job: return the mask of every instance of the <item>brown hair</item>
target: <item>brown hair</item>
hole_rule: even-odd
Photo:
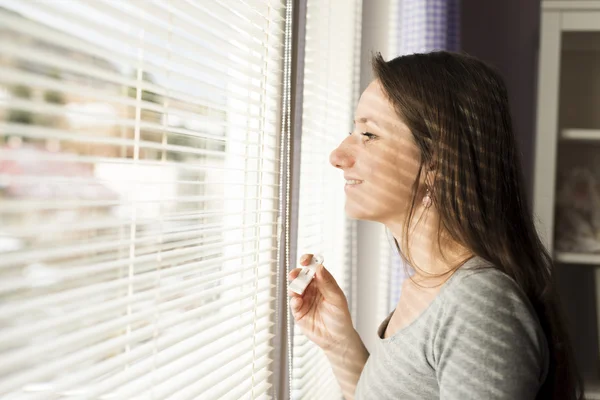
[[[424,166],[435,165],[435,180],[429,188],[433,202],[440,217],[439,235],[445,234],[514,279],[529,299],[535,309],[549,344],[550,360],[548,374],[538,394],[538,399],[583,399],[583,384],[577,371],[554,279],[553,262],[536,232],[532,214],[525,197],[520,157],[513,132],[506,87],[500,73],[493,67],[469,55],[443,51],[397,57],[387,62],[378,53],[373,59],[373,68],[375,75],[399,116],[410,129],[421,154],[420,168],[412,190],[412,200],[407,215],[402,246],[396,240],[396,246],[401,255],[410,261],[410,255],[400,251],[401,247],[408,249],[408,234],[417,199],[424,191],[420,184]]]

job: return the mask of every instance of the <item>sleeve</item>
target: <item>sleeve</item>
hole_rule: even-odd
[[[534,400],[547,372],[548,354],[546,339],[533,309],[514,281],[502,272],[495,270],[484,270],[466,276],[454,285],[446,297],[438,332],[434,339],[434,357],[441,400],[487,399],[492,400]]]

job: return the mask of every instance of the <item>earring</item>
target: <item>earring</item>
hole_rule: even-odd
[[[427,188],[425,196],[423,198],[422,203],[425,208],[429,208],[432,204],[432,200],[431,195],[429,188]]]

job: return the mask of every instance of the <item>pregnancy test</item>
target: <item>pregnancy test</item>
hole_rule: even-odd
[[[308,286],[314,277],[316,270],[317,265],[322,264],[324,260],[323,256],[319,255],[313,255],[311,262],[308,266],[302,266],[302,269],[298,275],[294,280],[290,282],[289,289],[298,294],[302,295],[307,286]]]

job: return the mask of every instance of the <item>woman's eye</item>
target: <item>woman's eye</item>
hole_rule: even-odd
[[[364,132],[360,134],[363,136],[366,136],[368,141],[372,140],[378,137],[374,134],[368,132]],[[354,132],[349,132],[348,134],[350,137],[353,133]]]
[[[377,136],[368,132],[364,132],[360,134],[364,136],[365,136],[370,140],[377,138]]]

